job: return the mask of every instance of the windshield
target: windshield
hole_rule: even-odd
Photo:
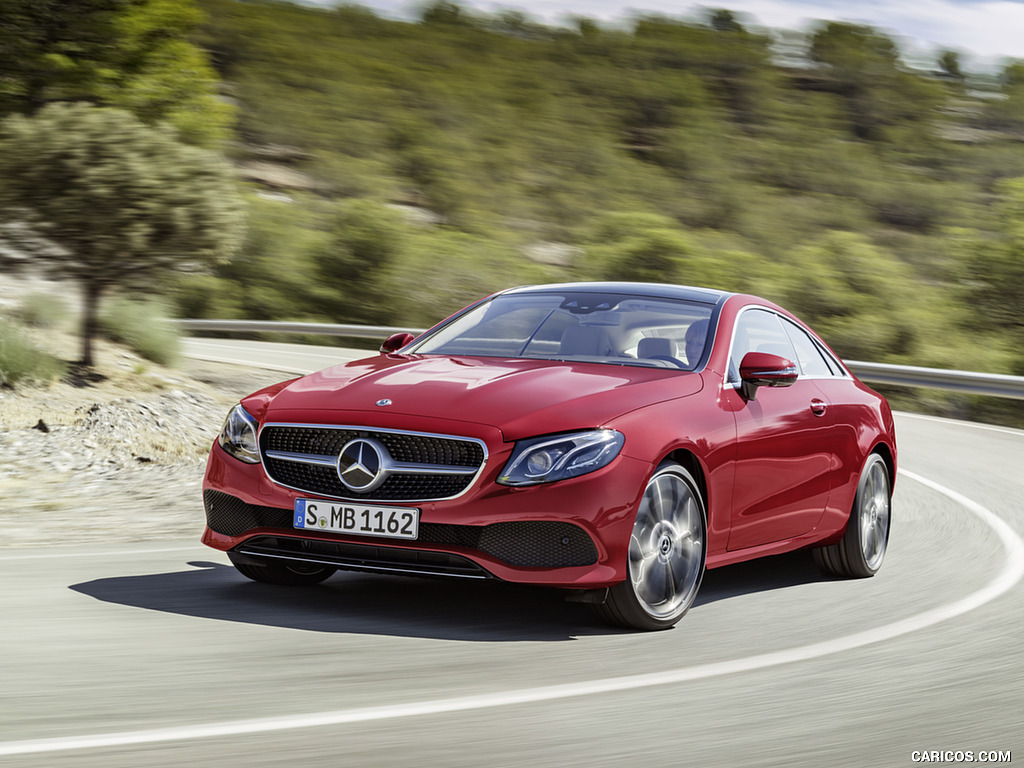
[[[692,370],[700,360],[707,338],[712,305],[688,301],[611,293],[571,292],[503,294],[478,306],[444,326],[405,351],[409,353],[583,361],[619,365],[634,365]]]

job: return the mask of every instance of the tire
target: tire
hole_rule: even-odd
[[[336,568],[298,562],[269,560],[255,565],[252,557],[239,558],[228,552],[228,556],[235,568],[244,576],[256,582],[289,586],[306,586],[321,583],[336,572]]]
[[[639,506],[629,544],[626,580],[610,588],[605,603],[595,606],[598,617],[612,624],[638,630],[660,630],[672,627],[683,617],[694,601],[704,574],[706,554],[706,509],[697,483],[686,469],[673,461],[661,464],[648,482]]]
[[[873,453],[869,457],[861,474],[852,510],[843,538],[834,545],[813,549],[813,556],[818,566],[827,573],[846,578],[865,578],[873,576],[881,567],[887,546],[891,520],[891,481],[886,463],[880,455]]]

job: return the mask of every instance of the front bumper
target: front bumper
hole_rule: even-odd
[[[514,488],[498,485],[494,480],[508,457],[511,446],[492,448],[487,466],[466,493],[454,499],[407,504],[420,508],[420,538],[414,541],[344,535],[293,529],[292,522],[294,500],[312,496],[270,482],[261,464],[251,465],[235,460],[214,443],[209,456],[203,489],[208,523],[201,541],[238,559],[268,557],[323,563],[345,569],[484,578],[492,576],[506,581],[569,588],[590,589],[614,585],[627,577],[626,555],[636,509],[650,471],[649,464],[621,455],[605,468],[582,477],[538,486]]]

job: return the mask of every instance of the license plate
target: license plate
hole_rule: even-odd
[[[419,508],[370,506],[311,499],[297,499],[295,503],[293,523],[295,529],[315,530],[356,535],[408,539],[415,540],[418,536]]]

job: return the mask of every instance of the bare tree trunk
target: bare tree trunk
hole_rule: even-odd
[[[92,367],[94,363],[92,342],[98,331],[98,309],[103,287],[98,282],[88,281],[84,284],[84,302],[81,331],[82,353],[81,363],[85,366]]]

